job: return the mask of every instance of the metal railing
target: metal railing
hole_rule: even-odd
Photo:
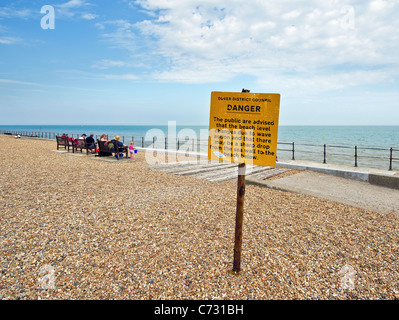
[[[375,161],[381,163],[378,168],[388,167],[388,170],[393,170],[393,165],[399,162],[399,149],[391,148],[362,147],[356,146],[332,145],[323,144],[323,145],[288,142],[277,142],[278,157],[282,159],[303,160],[318,161],[325,164],[332,163],[349,164],[358,167],[360,162],[372,167]],[[123,143],[135,142],[136,147],[160,149],[173,149],[186,151],[207,153],[208,144],[208,140],[202,140],[187,136],[184,138],[177,137],[175,141],[170,141],[168,136],[158,137],[155,136],[147,140],[145,136],[121,136]],[[0,133],[8,135],[16,135],[55,140],[56,136],[60,136],[61,133],[37,131],[11,130],[0,130]],[[80,134],[73,133],[68,135],[69,137],[78,138]],[[99,135],[94,137],[98,139]]]
[[[321,145],[311,144],[297,144],[293,143],[278,143],[278,145],[282,144],[291,145],[293,149],[284,149],[278,148],[277,151],[287,151],[291,153],[292,160],[295,160],[296,156],[302,158],[310,158],[313,160],[317,157],[323,157],[318,160],[324,164],[331,163],[337,163],[337,156],[341,159],[340,163],[350,164],[357,168],[360,162],[366,163],[369,166],[373,164],[372,162],[386,163],[383,165],[389,169],[387,170],[393,170],[393,163],[399,161],[399,149],[389,148],[363,147],[355,146],[333,145],[329,145],[325,144]],[[305,153],[307,157],[300,156]],[[383,166],[378,167],[383,168]]]

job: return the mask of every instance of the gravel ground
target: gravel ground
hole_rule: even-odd
[[[0,241],[0,299],[274,299],[399,299],[398,254],[398,216],[392,212],[379,213],[305,195],[296,194],[247,185],[246,191],[243,238],[242,271],[239,275],[232,273],[236,196],[236,184],[231,182],[213,183],[191,177],[171,175],[147,168],[144,153],[139,153],[135,161],[108,162],[95,160],[92,156],[57,153],[55,141],[31,140],[0,136],[0,206],[1,210]]]

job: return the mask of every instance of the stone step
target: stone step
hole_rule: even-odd
[[[185,162],[169,163],[152,165],[148,166],[153,169],[176,175],[191,176],[212,182],[219,182],[237,179],[238,173],[238,164],[222,162],[222,163],[213,161],[211,162],[206,162],[202,161],[200,162],[195,161],[191,162]],[[246,175],[263,180],[289,170],[280,168],[247,165],[246,171]]]

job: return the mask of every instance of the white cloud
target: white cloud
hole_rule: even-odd
[[[6,45],[18,43],[22,41],[21,39],[13,37],[0,37],[0,44],[6,44]]]
[[[116,80],[136,80],[140,79],[135,75],[133,74],[105,74],[107,75],[103,75],[103,79]]]
[[[22,81],[7,79],[0,79],[0,83],[12,84],[21,85],[36,86],[40,86],[42,85],[37,83],[31,82]]]
[[[113,80],[120,80],[135,81],[141,78],[135,74],[131,73],[113,73],[105,69],[109,69],[111,65],[116,66],[116,61],[104,60],[97,65],[93,65],[92,68],[95,69],[99,69],[102,71],[96,72],[88,72],[80,70],[57,70],[58,73],[64,74],[63,78],[70,80],[78,81],[86,80],[90,80],[90,82],[94,81]],[[102,62],[105,67],[100,67]],[[120,66],[124,63],[120,61],[121,65]]]
[[[88,12],[82,10],[87,10],[88,7],[92,7],[94,5],[84,0],[71,0],[62,4],[56,5],[55,4],[56,10],[56,16],[59,17],[68,17],[70,18],[75,16],[79,16],[84,19],[87,20],[93,20],[97,18],[97,14],[96,16],[95,14]]]
[[[386,13],[390,10],[392,10],[397,4],[398,6],[398,1],[394,0],[374,0],[370,2],[369,7],[372,12],[382,14]]]
[[[277,76],[281,79],[289,79],[288,75],[296,81],[315,86],[319,90],[335,89],[341,86],[353,86],[365,84],[364,78],[373,79],[369,81],[387,81],[399,76],[394,70],[399,70],[399,40],[397,31],[399,27],[398,13],[399,0],[352,1],[348,0],[312,1],[280,1],[254,0],[245,2],[238,0],[205,1],[183,0],[138,0],[133,3],[139,5],[154,16],[137,23],[121,20],[101,25],[107,29],[103,36],[115,46],[129,50],[135,59],[140,58],[154,69],[152,77],[161,81],[195,82],[224,81],[239,75],[250,75],[262,81],[270,81]],[[113,31],[108,30],[112,25]]]
[[[102,60],[92,65],[92,68],[97,69],[107,69],[115,67],[126,67],[130,66],[127,62],[121,61],[112,60],[106,59],[102,59]]]
[[[83,19],[88,20],[93,20],[97,18],[98,16],[94,14],[86,13],[84,13],[81,15]]]
[[[58,7],[63,9],[66,8],[79,8],[87,4],[85,0],[71,0],[67,2],[62,4],[58,5]]]
[[[32,10],[28,9],[19,9],[9,6],[11,7],[0,7],[0,18],[21,18],[25,19],[31,16],[32,12]]]

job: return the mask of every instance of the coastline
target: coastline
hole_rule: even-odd
[[[399,170],[399,126],[279,126],[278,142],[277,149],[279,159],[290,159],[310,161],[315,161],[319,163],[338,164],[352,166],[367,167],[385,170],[390,169]],[[110,136],[119,135],[124,142],[135,141],[137,146],[153,147],[159,149],[167,147],[172,140],[176,141],[177,148],[194,150],[207,153],[208,133],[208,126],[192,126],[178,125],[174,122],[170,122],[171,126],[167,125],[105,126],[13,126],[0,126],[0,133],[8,131],[14,134],[31,135],[46,138],[50,137],[54,139],[56,134],[66,133],[70,136],[77,138],[83,133],[92,133],[98,137],[105,132]]]
[[[290,193],[248,185],[245,200],[243,251],[243,272],[238,276],[231,273],[236,196],[236,184],[231,182],[214,183],[185,176],[176,176],[146,168],[145,154],[139,153],[136,160],[110,163],[105,161],[93,161],[92,157],[53,152],[57,147],[54,141],[19,139],[0,135],[0,161],[1,175],[0,204],[2,208],[1,241],[2,285],[0,299],[115,299],[154,300],[187,299],[191,300],[208,299],[262,300],[275,299],[398,299],[399,294],[397,234],[399,230],[397,215],[389,212],[383,214],[310,196]],[[356,271],[354,287],[347,289],[342,283],[344,266],[350,266]],[[45,289],[41,280],[46,273],[54,277],[54,285]]]

